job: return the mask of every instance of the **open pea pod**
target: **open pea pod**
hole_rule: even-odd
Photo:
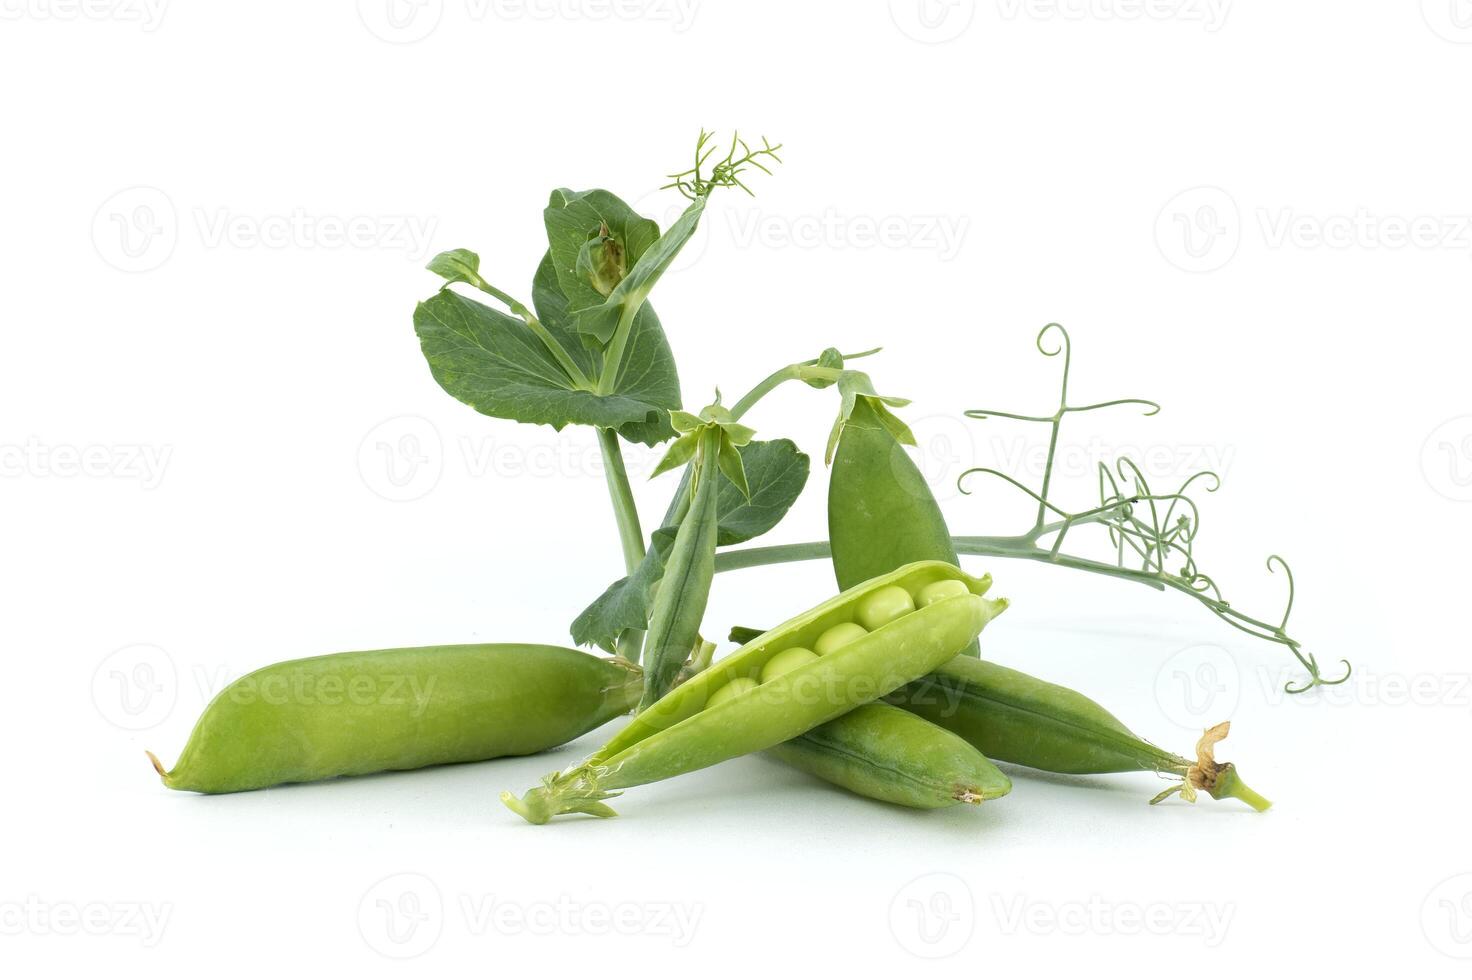
[[[504,803],[532,823],[544,823],[559,813],[614,815],[604,801],[626,788],[680,775],[743,755],[773,747],[894,690],[945,662],[977,637],[986,624],[1008,606],[1005,600],[983,598],[991,579],[973,577],[944,562],[917,562],[856,586],[765,633],[669,693],[645,710],[598,752],[572,770],[551,774],[523,797],[502,793]],[[769,661],[796,648],[825,654],[758,684]],[[825,653],[825,635],[851,627],[857,634]],[[945,582],[942,597],[926,602],[918,596],[939,594],[933,586]],[[730,685],[740,693],[721,692]]]

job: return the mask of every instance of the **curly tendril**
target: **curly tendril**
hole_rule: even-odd
[[[1224,597],[1215,580],[1199,569],[1193,548],[1201,526],[1201,512],[1192,492],[1215,493],[1223,485],[1219,474],[1206,469],[1190,475],[1174,492],[1154,492],[1140,466],[1128,456],[1098,467],[1098,504],[1072,512],[1049,496],[1061,426],[1066,415],[1120,406],[1140,406],[1148,418],[1162,410],[1157,402],[1140,398],[1123,398],[1072,406],[1067,398],[1073,351],[1069,334],[1059,323],[1049,323],[1039,331],[1034,344],[1043,357],[1063,357],[1057,407],[1050,415],[1032,415],[987,409],[966,410],[965,416],[979,420],[999,418],[1050,425],[1047,455],[1040,487],[1036,490],[995,468],[975,467],[962,472],[956,483],[961,493],[970,495],[966,480],[977,475],[996,477],[1025,494],[1038,504],[1033,524],[1006,553],[1141,582],[1160,589],[1173,589],[1198,600],[1223,622],[1255,638],[1285,646],[1309,675],[1301,684],[1285,683],[1285,691],[1294,694],[1347,681],[1352,668],[1343,660],[1344,673],[1334,680],[1324,677],[1316,657],[1287,632],[1295,596],[1295,584],[1290,565],[1276,553],[1266,560],[1269,573],[1284,572],[1289,588],[1283,612],[1276,625],[1237,611]],[[1114,556],[1111,563],[1062,550],[1072,530],[1092,525],[1102,526]]]

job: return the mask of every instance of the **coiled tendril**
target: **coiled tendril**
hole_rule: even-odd
[[[1039,333],[1034,343],[1043,356],[1064,358],[1058,407],[1051,415],[1041,416],[990,410],[967,410],[965,416],[980,420],[999,418],[1048,424],[1051,430],[1041,487],[1036,491],[1006,474],[990,467],[973,467],[958,477],[958,490],[967,495],[966,480],[977,473],[999,478],[1038,502],[1033,526],[1010,546],[995,553],[1036,559],[1140,582],[1161,589],[1173,589],[1197,599],[1223,621],[1250,636],[1287,647],[1310,677],[1303,684],[1285,683],[1287,693],[1302,693],[1316,686],[1342,684],[1351,674],[1346,660],[1342,677],[1326,679],[1315,656],[1287,632],[1296,589],[1291,568],[1281,556],[1273,554],[1266,560],[1270,574],[1281,569],[1287,577],[1288,592],[1282,616],[1276,625],[1239,612],[1226,600],[1216,582],[1198,567],[1193,547],[1200,527],[1200,508],[1188,492],[1200,481],[1200,489],[1209,494],[1221,488],[1220,476],[1209,470],[1193,473],[1174,492],[1156,493],[1137,464],[1127,457],[1098,465],[1098,505],[1075,512],[1065,510],[1050,498],[1055,457],[1062,423],[1066,415],[1125,405],[1142,406],[1146,417],[1159,413],[1160,404],[1146,399],[1126,398],[1081,405],[1067,403],[1072,341],[1062,325],[1050,322]],[[1076,527],[1103,525],[1114,553],[1112,563],[1063,552],[1064,541]],[[1051,535],[1051,544],[1040,543]]]

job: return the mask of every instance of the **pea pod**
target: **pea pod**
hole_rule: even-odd
[[[526,644],[475,644],[340,653],[274,664],[234,681],[211,701],[196,725],[175,767],[167,771],[151,752],[150,758],[168,788],[214,794],[250,790],[281,784],[540,752],[571,740],[631,709],[643,686],[638,670],[625,662],[560,647]]]
[[[902,447],[902,440],[913,444],[913,436],[877,396],[856,395],[850,414],[842,422],[832,460],[828,502],[828,517],[834,572],[842,590],[910,562],[934,559],[959,564],[943,515],[921,472]],[[960,653],[978,658],[979,645],[974,643]]]
[[[714,559],[717,542],[717,474],[714,466],[701,462],[695,472],[696,485],[689,509],[681,521],[659,585],[650,623],[645,656],[647,671],[641,708],[650,706],[671,687],[680,668],[698,641],[699,632],[714,574]],[[717,426],[709,426],[700,434],[699,453],[712,463],[719,449],[721,434]]]
[[[935,809],[963,803],[976,804],[1005,795],[1012,787],[1009,779],[966,740],[909,712],[880,702],[862,706],[767,751],[770,755],[795,768],[868,798],[920,809]]]
[[[1207,731],[1198,743],[1196,761],[1166,751],[1142,739],[1096,702],[1077,692],[990,662],[957,657],[890,695],[887,700],[961,736],[989,758],[1055,773],[1094,774],[1143,771],[1180,776],[1183,780],[1157,797],[1154,803],[1177,791],[1190,800],[1198,789],[1217,799],[1237,798],[1260,811],[1271,804],[1244,784],[1231,763],[1215,763],[1212,747],[1228,734],[1227,722]]]
[[[782,743],[889,692],[935,668],[977,636],[989,620],[1006,608],[1006,601],[983,599],[990,580],[972,578],[951,564],[921,561],[857,586],[767,632],[678,687],[636,717],[606,745],[574,770],[552,774],[521,798],[503,792],[502,802],[532,823],[543,823],[560,813],[614,814],[603,801],[620,790],[682,774]],[[853,622],[874,592],[896,585],[913,593],[942,578],[965,581],[968,591],[895,618],[829,654],[791,670],[707,709],[709,698],[735,678],[756,679],[770,660],[795,646],[813,650],[819,636],[838,624]]]

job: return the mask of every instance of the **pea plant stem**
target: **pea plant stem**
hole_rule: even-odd
[[[626,574],[632,574],[644,557],[645,551],[641,526],[616,431],[601,427],[597,431],[607,484],[618,528]],[[643,631],[627,630],[618,639],[618,654],[633,663],[639,663],[643,641]]]

